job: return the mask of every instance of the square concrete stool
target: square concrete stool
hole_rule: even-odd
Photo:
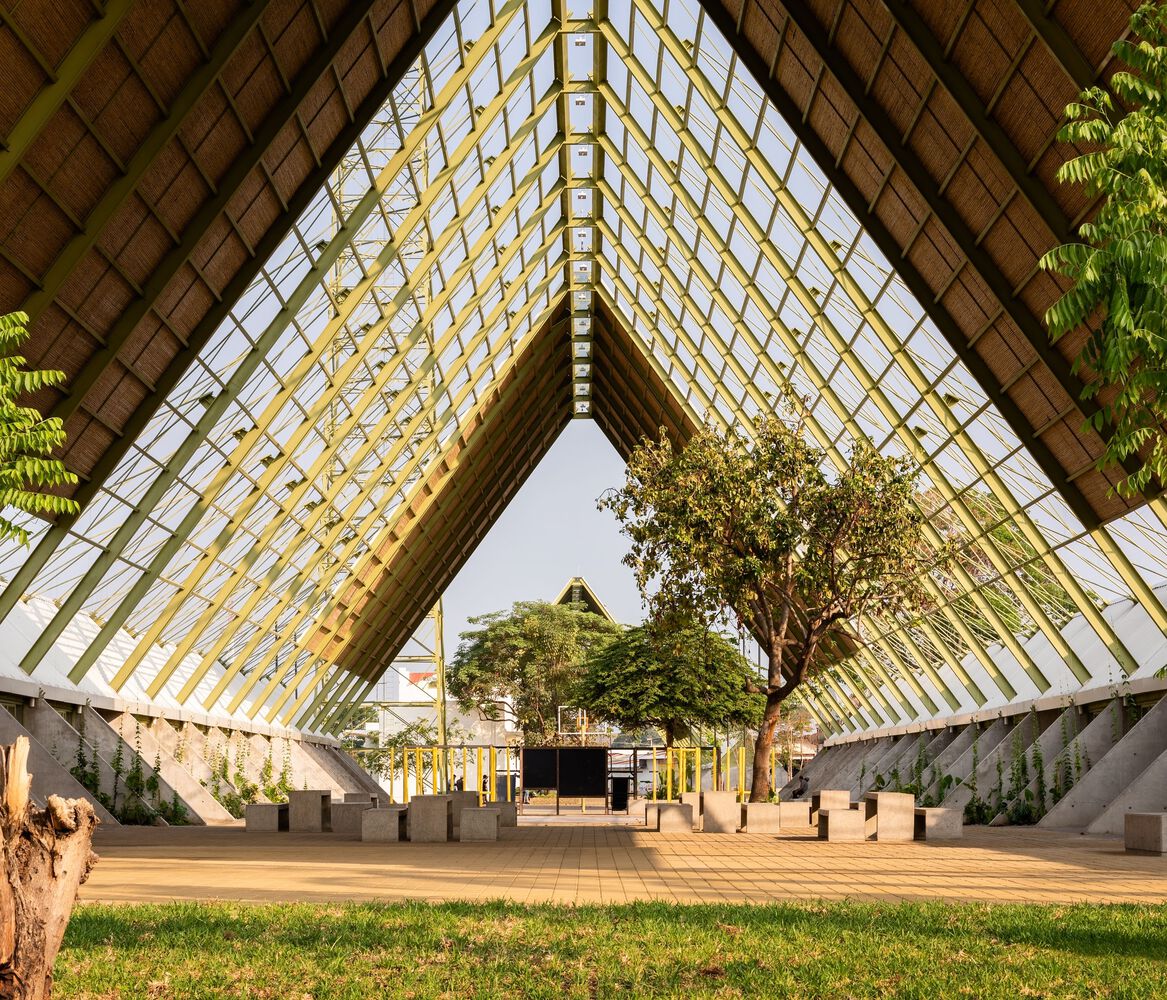
[[[865,840],[865,816],[857,809],[837,809],[819,811],[818,826],[818,838],[833,842],[861,842]]]
[[[702,793],[698,792],[684,792],[680,794],[680,802],[691,806],[693,813],[693,831],[699,831],[703,829],[704,822]]]
[[[500,814],[500,828],[517,828],[517,802],[494,802],[490,807],[498,810]]]
[[[850,790],[825,789],[812,794],[810,819],[811,825],[817,825],[819,812],[834,809],[840,809],[851,808]]]
[[[460,827],[459,838],[461,842],[489,842],[498,840],[500,821],[500,810],[492,807],[483,807],[464,811]]]
[[[407,827],[410,841],[416,843],[431,842],[447,843],[453,836],[453,816],[452,801],[449,795],[415,795],[410,799],[408,812]]]
[[[737,793],[733,791],[707,791],[702,794],[702,830],[706,833],[736,833],[739,827],[741,818],[741,806],[737,800]]]
[[[392,805],[384,808],[370,808],[361,813],[361,840],[365,842],[398,842],[407,840],[406,822],[407,818],[407,807],[403,805]]]
[[[464,809],[475,809],[479,807],[479,793],[475,791],[453,791],[449,793],[451,799],[453,822],[455,830],[460,826],[461,819]]]
[[[914,809],[914,839],[919,840],[961,839],[963,835],[963,810],[950,808],[926,807]]]
[[[363,814],[373,808],[369,801],[353,802],[333,803],[331,807],[331,828],[334,835],[341,839],[347,839],[358,840],[362,839],[362,832]]]
[[[380,803],[380,796],[365,792],[345,792],[343,798],[343,802],[348,803],[364,802],[370,804],[373,808],[377,808]]]
[[[903,842],[913,840],[915,831],[915,797],[907,792],[866,792],[864,799],[865,833],[867,838],[885,842]]]
[[[807,800],[783,801],[779,803],[781,817],[781,825],[787,828],[812,826],[811,815],[811,802]]]
[[[1149,813],[1135,813],[1131,812],[1124,815],[1124,845],[1126,850],[1132,852],[1162,854],[1167,853],[1167,812]]]
[[[289,831],[288,803],[254,803],[246,805],[245,810],[246,833],[280,832]]]
[[[645,806],[645,825],[648,829],[655,830],[659,829],[659,802],[648,802]]]
[[[694,833],[693,818],[693,805],[686,803],[662,802],[657,805],[657,828],[659,832],[678,833]]]
[[[742,832],[752,834],[772,834],[779,833],[781,829],[781,808],[779,803],[753,803],[747,802],[740,805],[741,825]]]
[[[330,829],[331,805],[331,792],[327,790],[303,790],[289,792],[289,827],[292,832],[312,832],[319,833]]]

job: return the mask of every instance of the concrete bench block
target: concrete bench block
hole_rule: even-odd
[[[411,842],[448,842],[453,836],[453,810],[451,797],[447,795],[421,795],[410,798],[407,823],[408,835]]]
[[[287,803],[270,804],[266,803],[252,803],[245,806],[245,816],[246,832],[253,833],[280,832],[289,830],[289,812]]]
[[[374,809],[380,806],[380,797],[371,793],[363,792],[345,792],[343,798],[343,803],[369,803]]]
[[[489,807],[464,810],[460,827],[459,839],[463,842],[489,842],[498,840],[501,815],[499,808]]]
[[[818,818],[818,838],[832,842],[861,842],[865,840],[865,816],[861,811],[849,808],[837,808],[828,810],[820,810]]]
[[[864,798],[865,833],[868,838],[885,842],[902,842],[914,840],[915,831],[915,797],[907,792],[867,792]]]
[[[782,824],[781,808],[779,803],[751,803],[747,802],[740,805],[741,831],[752,834],[772,834],[780,832]]]
[[[457,829],[460,825],[462,815],[465,809],[477,809],[479,805],[479,796],[477,791],[454,791],[447,794],[450,795],[454,828]]]
[[[1124,818],[1124,843],[1126,851],[1161,854],[1167,853],[1167,812],[1151,813],[1143,813],[1127,812]]]
[[[691,804],[685,803],[663,802],[657,805],[657,828],[659,832],[678,833],[692,833],[694,829],[693,808]]]
[[[779,803],[781,814],[781,824],[783,828],[805,827],[812,826],[811,815],[811,802],[806,800],[796,800],[794,801],[783,801]]]
[[[825,789],[811,795],[811,812],[810,817],[811,825],[816,825],[818,821],[818,814],[823,811],[852,808],[849,790]]]
[[[292,832],[309,832],[320,833],[330,829],[331,809],[331,792],[327,790],[302,790],[289,792],[289,827]]]
[[[363,814],[373,808],[369,801],[362,802],[340,802],[331,804],[331,828],[334,835],[341,839],[361,840],[362,833]]]
[[[490,807],[497,809],[500,814],[500,828],[516,828],[518,815],[517,802],[501,802],[495,803]]]
[[[655,830],[659,828],[659,802],[647,802],[645,808],[645,825],[648,829]]]
[[[702,816],[701,829],[706,833],[736,833],[739,827],[741,818],[741,806],[737,800],[737,793],[733,791],[707,791],[702,794]]]
[[[703,801],[701,792],[693,791],[695,792],[684,792],[680,794],[680,803],[692,806],[693,816],[693,831],[699,831],[703,829]]]
[[[371,808],[361,812],[361,840],[367,842],[398,842],[407,840],[407,807],[400,805],[394,805],[383,808]]]
[[[951,808],[928,807],[914,809],[914,839],[921,840],[961,839],[963,835],[963,810]]]

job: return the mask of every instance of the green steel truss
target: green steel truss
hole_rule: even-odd
[[[624,329],[631,364],[663,386],[672,413],[750,429],[783,389],[807,400],[809,433],[838,469],[859,439],[918,464],[930,544],[957,543],[955,567],[925,580],[935,607],[922,621],[857,620],[858,653],[809,684],[802,699],[829,733],[891,727],[1139,675],[1166,631],[1164,506],[1157,501],[1103,528],[1081,524],[695,0],[460,2],[180,380],[70,526],[31,523],[33,554],[0,548],[1,607],[30,619],[35,631],[20,664],[33,677],[64,674],[80,688],[336,732],[402,650],[402,623],[431,609],[441,592],[411,548],[466,474],[459,449],[479,447],[497,407],[508,406],[508,443],[488,449],[508,476],[524,476],[560,427],[557,371],[570,397],[563,418],[595,417],[594,323],[600,306]],[[7,171],[130,7],[112,0],[39,100],[27,109],[0,161]],[[91,220],[96,233],[182,118],[183,96]],[[256,0],[187,85],[191,101],[211,81],[267,6]],[[42,310],[92,239],[82,232],[28,307]],[[464,551],[486,530],[497,509],[467,528]],[[1020,192],[1044,211],[1045,194],[1023,177]],[[941,65],[955,100],[971,100],[952,72]],[[917,30],[908,5],[891,5],[908,33]],[[384,599],[387,578],[412,597]]]

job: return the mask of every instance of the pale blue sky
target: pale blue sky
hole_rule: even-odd
[[[624,464],[598,427],[590,420],[572,420],[444,594],[446,657],[451,657],[469,616],[508,608],[514,601],[528,599],[554,599],[571,576],[584,576],[615,619],[629,624],[643,618],[640,600],[631,572],[620,562],[628,546],[611,514],[596,509],[596,499],[607,489],[623,482]]]

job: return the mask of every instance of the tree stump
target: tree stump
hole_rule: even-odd
[[[0,1000],[44,1000],[51,996],[52,970],[78,891],[97,859],[90,849],[93,831],[98,821],[89,801],[49,796],[45,810],[30,805],[31,776],[27,773],[28,738],[19,736],[14,745],[0,747],[0,953]]]

